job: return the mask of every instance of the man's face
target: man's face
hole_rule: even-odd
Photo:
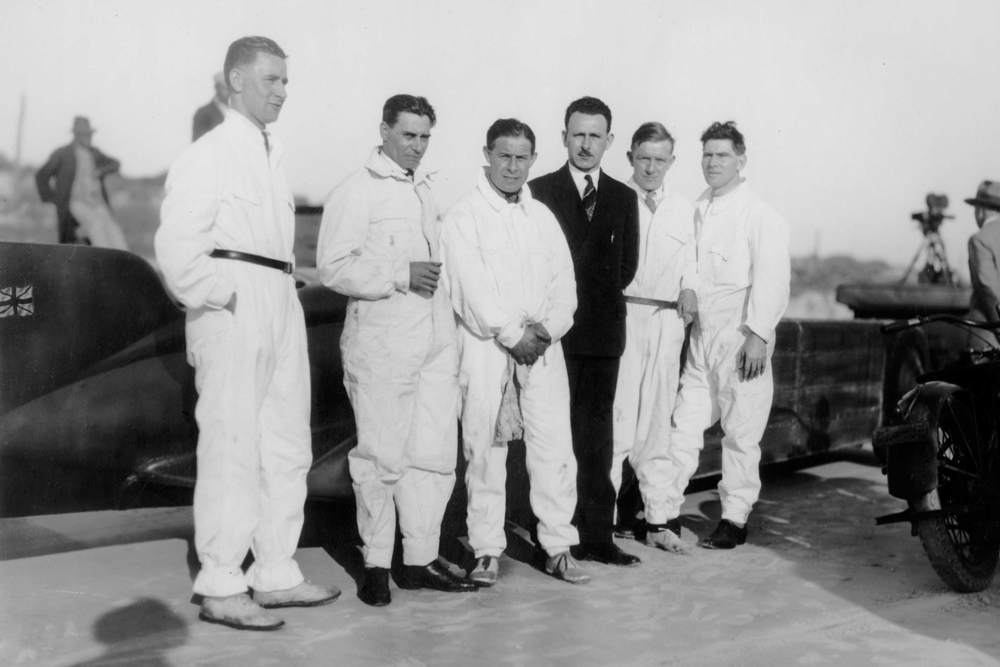
[[[486,171],[489,181],[500,191],[509,194],[517,193],[528,178],[529,170],[536,158],[536,154],[532,150],[531,142],[525,136],[503,136],[496,139],[492,149],[484,148],[484,155],[488,164]]]
[[[230,77],[234,93],[232,103],[235,108],[242,113],[261,129],[268,124],[276,121],[287,96],[285,87],[288,81],[285,60],[272,54],[258,52],[253,63],[242,65],[232,70]]]
[[[728,139],[710,139],[704,143],[703,148],[702,166],[704,177],[709,186],[716,192],[724,192],[738,184],[741,172],[746,163],[746,155],[736,155],[732,141]]]
[[[611,146],[614,136],[608,132],[608,125],[606,119],[601,114],[593,115],[574,112],[569,119],[566,128],[563,132],[563,141],[567,151],[569,160],[573,166],[582,171],[591,171],[599,166],[604,152]]]
[[[629,161],[633,168],[633,179],[643,190],[650,191],[658,189],[661,185],[665,175],[674,162],[673,143],[667,139],[662,141],[646,141],[641,143],[628,153]]]
[[[82,146],[86,147],[90,147],[92,145],[92,141],[93,131],[76,131],[73,133],[74,137],[74,142]]]
[[[431,134],[431,122],[428,116],[420,116],[406,111],[400,112],[395,123],[391,126],[384,122],[380,126],[380,132],[383,143],[382,148],[384,153],[405,170],[416,170],[419,165],[428,146]]]

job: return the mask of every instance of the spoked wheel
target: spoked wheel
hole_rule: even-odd
[[[993,503],[998,450],[997,437],[990,420],[987,424],[964,397],[954,394],[937,405],[937,415],[926,414],[936,440],[938,460],[938,488],[919,501],[911,504],[920,510],[940,509],[942,514],[920,520],[917,527],[921,542],[935,571],[948,586],[959,592],[974,592],[984,590],[992,581],[1000,553],[1000,527]]]

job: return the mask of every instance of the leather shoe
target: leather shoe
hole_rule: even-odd
[[[599,543],[583,543],[572,548],[573,556],[580,560],[592,560],[603,563],[620,566],[634,566],[641,562],[639,558],[622,550],[612,542],[601,542]]]
[[[569,551],[564,551],[548,557],[545,566],[545,572],[556,578],[572,584],[584,584],[590,581],[591,578],[585,569],[581,568],[572,556]]]
[[[333,587],[322,587],[304,580],[298,585],[288,589],[272,591],[254,591],[253,597],[255,602],[265,609],[292,607],[310,607],[319,606],[331,603],[340,596],[340,589]]]
[[[270,613],[253,601],[246,592],[229,596],[205,596],[202,601],[199,618],[204,621],[242,630],[268,631],[276,630],[284,625],[284,621]]]
[[[389,569],[378,567],[371,567],[365,569],[364,579],[358,593],[358,598],[367,605],[378,607],[388,605],[391,601],[391,597],[389,589]]]
[[[645,541],[647,545],[673,553],[682,554],[690,553],[690,545],[681,539],[681,525],[679,519],[675,518],[663,524],[647,524],[647,530]]]
[[[747,538],[747,530],[746,525],[739,526],[729,520],[723,519],[718,524],[712,534],[702,540],[698,543],[701,547],[709,549],[732,549],[745,543]]]
[[[478,586],[473,582],[456,576],[436,559],[430,563],[424,566],[403,565],[400,577],[397,581],[400,588],[407,589],[416,589],[425,588],[448,592],[471,592],[477,590]]]
[[[645,522],[640,520],[634,520],[630,522],[619,522],[614,529],[614,536],[624,539],[630,539],[638,541],[644,541],[646,536],[647,528]]]

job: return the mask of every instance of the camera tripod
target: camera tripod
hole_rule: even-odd
[[[931,231],[924,229],[924,240],[917,251],[900,281],[900,285],[905,283],[922,256],[924,257],[924,265],[917,275],[917,282],[922,284],[955,285],[954,275],[948,261],[943,240],[937,231]]]

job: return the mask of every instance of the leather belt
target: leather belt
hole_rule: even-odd
[[[292,274],[293,268],[291,262],[287,262],[249,253],[238,251],[222,249],[215,249],[210,254],[211,257],[216,258],[228,259],[242,261],[278,270],[288,274]]]
[[[671,301],[655,299],[643,297],[625,295],[624,298],[627,303],[652,306],[667,309],[677,309],[677,301]]]

